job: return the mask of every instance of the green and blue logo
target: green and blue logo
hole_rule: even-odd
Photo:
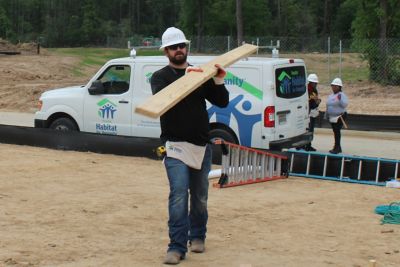
[[[98,102],[97,104],[99,107],[98,113],[99,117],[103,118],[104,119],[113,119],[115,114],[117,110],[117,105],[110,101],[109,99],[105,98]]]
[[[153,74],[152,72],[149,72],[145,74],[147,84],[148,83],[150,83],[150,80]]]
[[[281,71],[283,72],[279,75],[278,79],[280,83],[279,90],[281,94],[285,93],[288,89],[290,87],[290,83],[291,79],[292,79],[290,75],[284,71]]]
[[[237,76],[236,76],[230,72],[227,72],[227,74],[224,80],[225,85],[235,85],[252,95],[257,98],[261,100],[262,100],[263,96],[263,91],[251,84],[247,82],[242,78],[240,78]]]

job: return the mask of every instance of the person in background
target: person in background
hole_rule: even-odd
[[[342,88],[343,86],[341,78],[336,78],[331,82],[332,94],[328,96],[326,107],[326,114],[325,112],[326,117],[329,121],[332,127],[334,135],[334,145],[333,149],[328,152],[333,154],[337,154],[342,152],[341,143],[341,130],[343,126],[343,122],[346,118],[347,114],[346,110],[348,105],[348,100],[347,96],[343,93]]]
[[[177,264],[186,256],[188,240],[190,244],[191,252],[200,253],[205,252],[205,242],[208,216],[207,205],[209,184],[208,176],[211,166],[212,153],[209,141],[209,119],[206,107],[206,100],[219,107],[226,107],[229,102],[229,93],[224,84],[224,79],[226,72],[222,67],[216,65],[217,74],[183,99],[160,117],[161,129],[161,141],[165,144],[166,154],[164,161],[170,188],[168,208],[169,212],[169,218],[168,223],[170,240],[166,256],[164,260],[164,264]],[[188,47],[189,42],[182,31],[174,27],[169,27],[162,36],[162,44],[160,48],[169,59],[169,64],[153,74],[151,78],[151,86],[153,94],[155,94],[190,71],[203,71],[199,68],[191,67],[187,61]]]
[[[309,105],[309,120],[310,118],[309,127],[309,131],[313,133],[314,133],[315,123],[316,123],[316,119],[319,115],[319,112],[318,107],[321,102],[321,100],[318,95],[317,84],[318,86],[319,79],[318,81],[318,76],[313,73],[309,75],[307,79],[308,81],[307,89],[308,87]],[[309,142],[309,144],[305,146],[305,150],[308,151],[316,151],[316,150]]]

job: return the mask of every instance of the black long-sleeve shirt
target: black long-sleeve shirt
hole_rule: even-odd
[[[229,93],[224,84],[220,85],[216,85],[212,79],[210,79],[183,99],[160,117],[161,127],[162,132],[160,137],[162,142],[171,141],[184,141],[203,146],[209,142],[209,120],[206,105],[206,99],[211,103],[220,107],[226,107],[229,102]],[[185,69],[176,69],[168,65],[154,73],[151,78],[151,83],[152,93],[155,94],[184,75],[185,75]]]

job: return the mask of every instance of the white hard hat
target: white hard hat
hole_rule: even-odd
[[[318,76],[316,74],[312,73],[311,75],[310,73],[307,79],[309,83],[310,82],[319,83]]]
[[[162,46],[161,44],[160,50],[162,50],[166,47],[176,44],[182,43],[186,43],[186,44],[190,43],[190,41],[186,39],[186,38],[183,32],[179,29],[174,27],[170,27],[163,33],[162,38]]]
[[[336,85],[342,87],[343,86],[342,81],[340,78],[335,78],[331,83],[331,85]]]

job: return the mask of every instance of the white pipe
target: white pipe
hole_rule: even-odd
[[[208,179],[220,178],[221,177],[222,169],[214,169],[216,170],[211,170],[208,175]]]

